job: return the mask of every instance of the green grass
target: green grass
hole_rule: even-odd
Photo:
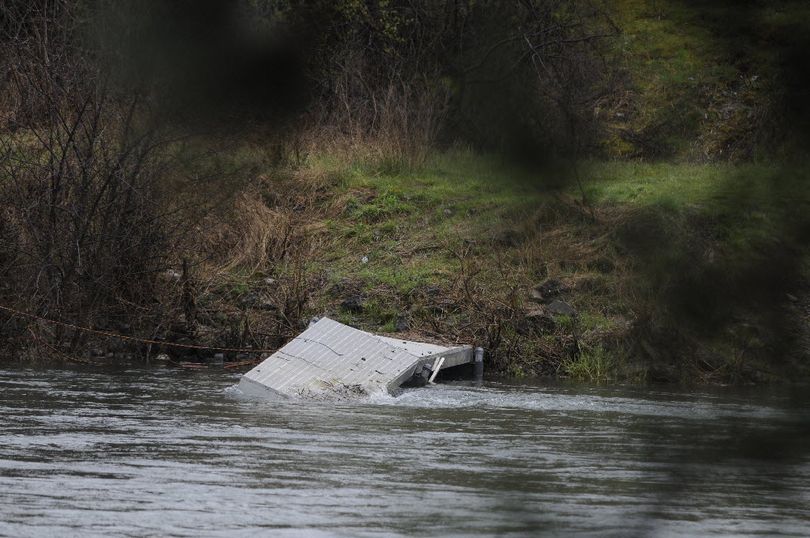
[[[324,157],[314,163],[314,167],[332,166],[343,178],[338,191],[350,197],[343,214],[329,221],[329,228],[351,244],[336,267],[373,284],[386,285],[403,292],[435,279],[436,275],[456,270],[457,260],[451,253],[467,242],[491,238],[499,231],[528,218],[542,206],[559,204],[555,193],[538,187],[545,184],[545,177],[528,182],[522,173],[494,159],[465,152],[434,154],[423,166],[386,173],[368,164],[345,163]],[[586,199],[597,208],[647,209],[665,217],[674,225],[686,218],[706,217],[718,236],[734,249],[745,249],[776,232],[785,218],[808,207],[810,196],[804,187],[806,168],[786,168],[775,165],[683,164],[606,161],[588,163],[583,174]],[[578,189],[569,186],[568,195],[574,199],[580,196]],[[357,261],[367,255],[371,261],[365,266]]]
[[[602,347],[597,345],[592,347],[584,347],[576,357],[565,360],[562,365],[564,371],[571,378],[578,381],[584,381],[597,383],[606,382],[616,379],[617,363],[617,358]]]
[[[579,324],[580,328],[584,330],[606,330],[611,329],[614,325],[613,321],[607,316],[604,313],[595,311],[587,311],[580,315]]]
[[[509,170],[504,170],[495,159],[476,156],[466,151],[433,155],[423,166],[413,169],[395,169],[389,172],[367,163],[347,163],[333,157],[324,156],[313,160],[310,165],[314,169],[327,169],[339,173],[342,179],[338,194],[350,197],[341,216],[329,222],[330,229],[355,242],[357,259],[367,254],[372,261],[362,272],[367,273],[375,267],[389,267],[379,260],[391,260],[405,252],[423,249],[434,251],[428,256],[413,256],[411,269],[417,274],[433,272],[438,264],[436,252],[445,263],[454,263],[446,248],[488,233],[508,215],[528,211],[545,196],[528,186],[518,184]],[[391,280],[391,274],[380,278],[380,281]]]
[[[685,164],[610,162],[591,164],[586,185],[587,196],[596,204],[650,208],[675,216],[701,216],[710,221],[716,235],[724,239],[724,243],[738,252],[749,250],[762,242],[778,235],[789,220],[800,217],[810,209],[810,191],[807,187],[810,176],[810,167],[797,165],[757,164],[738,165],[724,164]]]
[[[710,2],[683,2],[676,0],[619,0],[612,4],[611,14],[622,33],[613,44],[613,55],[628,77],[626,106],[621,105],[607,121],[617,129],[605,141],[605,150],[613,156],[651,155],[651,151],[659,156],[691,159],[709,154],[711,158],[727,159],[728,151],[722,151],[732,137],[750,126],[752,117],[769,108],[779,76],[786,50],[801,43],[810,27],[810,6],[798,0],[778,0],[770,2],[742,3],[725,0]],[[736,109],[742,113],[724,114],[722,109]],[[635,137],[622,136],[626,132],[633,132]]]

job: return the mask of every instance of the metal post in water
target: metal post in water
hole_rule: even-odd
[[[436,359],[432,368],[432,373],[428,381],[429,384],[432,384],[443,364],[445,360],[443,356]]]
[[[483,362],[484,358],[484,350],[481,346],[474,349],[474,382],[477,384],[481,384],[483,380],[483,370],[484,366]]]

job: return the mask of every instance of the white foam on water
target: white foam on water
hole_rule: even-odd
[[[783,410],[772,407],[725,401],[719,402],[710,395],[702,394],[690,395],[676,394],[679,398],[673,398],[671,394],[650,392],[648,397],[613,396],[603,389],[581,392],[583,388],[566,390],[528,386],[491,385],[487,386],[467,386],[455,384],[436,384],[421,388],[407,389],[396,395],[382,393],[351,401],[339,401],[340,406],[363,405],[424,409],[460,409],[471,408],[517,410],[554,413],[593,413],[703,420],[717,418],[782,418],[787,416]],[[226,389],[226,394],[236,398],[253,401],[264,400],[244,393],[236,385]],[[318,405],[334,405],[334,401],[312,402]],[[274,403],[291,403],[290,399]]]

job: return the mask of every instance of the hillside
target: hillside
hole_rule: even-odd
[[[327,315],[368,330],[475,343],[488,349],[491,370],[511,375],[554,375],[594,380],[622,379],[712,382],[776,380],[807,370],[807,288],[795,284],[807,278],[807,251],[787,239],[806,214],[810,198],[800,186],[806,169],[785,170],[772,165],[685,165],[593,162],[583,168],[585,204],[577,187],[538,188],[535,176],[494,159],[458,152],[433,155],[423,166],[398,168],[389,163],[360,163],[323,157],[297,169],[268,176],[236,205],[234,221],[216,236],[242,238],[229,254],[200,272],[200,277],[218,282],[198,299],[198,306],[220,312],[228,305],[245,305],[238,315],[257,334],[271,334],[280,327],[294,328],[315,315]],[[776,266],[785,279],[773,282],[769,274]],[[798,248],[787,257],[774,254],[787,247]],[[737,194],[740,183],[746,184],[745,197]]]
[[[546,375],[600,381],[759,382],[805,378],[808,372],[808,246],[810,235],[807,142],[810,138],[808,8],[803,1],[739,2],[550,0],[541,2],[411,2],[382,0],[290,2],[205,0],[194,7],[151,0],[36,2],[6,2],[0,10],[0,301],[0,350],[17,360],[148,360],[168,350],[172,360],[209,360],[216,351],[193,346],[240,349],[218,358],[238,363],[279,346],[301,330],[312,316],[327,315],[371,331],[479,344],[489,351],[490,372],[513,376]]]

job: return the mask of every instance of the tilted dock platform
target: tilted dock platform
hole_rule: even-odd
[[[245,394],[269,397],[313,397],[334,398],[361,397],[384,392],[393,393],[423,367],[432,365],[442,357],[441,369],[475,362],[472,346],[451,347],[408,341],[376,335],[347,326],[328,318],[323,318],[309,326],[306,330],[242,377],[239,386]]]

